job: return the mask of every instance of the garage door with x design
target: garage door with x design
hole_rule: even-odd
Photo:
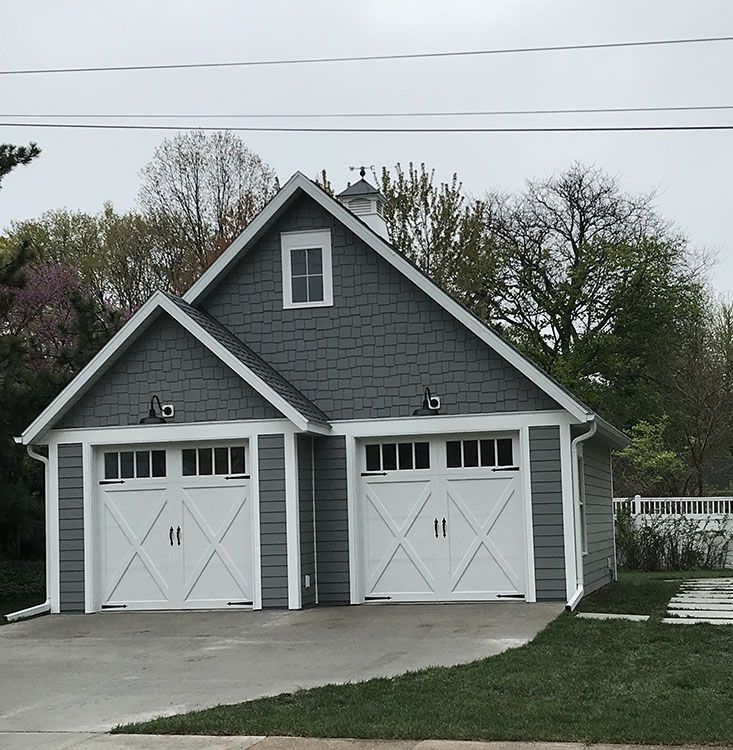
[[[526,590],[525,522],[520,470],[514,459],[518,454],[517,437],[474,436],[463,439],[440,438],[370,442],[361,446],[361,541],[363,553],[361,575],[366,600],[431,601],[506,599],[523,598]]]
[[[170,609],[251,607],[254,597],[254,548],[251,482],[246,470],[246,446],[238,445],[107,450],[102,453],[97,515],[99,532],[98,599],[102,609]]]

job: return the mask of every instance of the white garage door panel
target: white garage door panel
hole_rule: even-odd
[[[166,487],[162,486],[135,489],[116,486],[104,489],[102,493],[102,547],[104,551],[102,571],[102,599],[105,604],[114,606],[123,604],[132,609],[157,609],[170,607],[172,569],[171,550],[167,517],[168,500]]]
[[[229,602],[253,602],[252,562],[253,550],[252,508],[248,483],[238,482],[223,487],[219,484],[182,487],[182,550],[184,577],[183,600],[185,608],[208,608],[218,606],[232,606]]]
[[[525,565],[524,560],[524,528],[519,497],[516,476],[487,476],[447,480],[449,568],[450,574],[449,592],[479,599],[486,594],[515,594],[524,592]]]
[[[414,469],[408,454],[404,468],[393,460],[386,469],[383,457],[395,455],[394,439],[369,442],[381,444],[381,453],[374,452],[375,462],[367,469],[365,444],[361,446],[362,471],[361,490],[361,512],[363,555],[362,581],[366,600],[420,601],[481,600],[501,598],[521,598],[526,592],[526,540],[525,507],[520,470],[506,463],[519,455],[518,441],[511,442],[506,436],[481,435],[465,438],[474,450],[472,454],[464,448],[458,465],[448,466],[447,441],[455,438],[430,438],[430,468]],[[485,451],[477,458],[478,440],[490,448],[502,442],[502,454]],[[484,466],[461,466],[462,461],[475,463],[489,455]],[[420,443],[428,442],[427,438],[413,438]],[[505,464],[495,466],[502,458]]]
[[[231,608],[252,606],[254,600],[255,540],[251,480],[245,473],[244,447],[241,443],[235,446],[184,447],[189,454],[194,453],[193,467],[188,463],[184,477],[182,446],[170,446],[164,449],[140,446],[103,449],[100,454],[95,551],[96,567],[95,600],[100,608],[130,610]],[[151,469],[158,473],[158,477],[150,477]],[[150,458],[155,453],[157,464]]]
[[[438,590],[436,555],[437,551],[434,546],[428,543],[434,536],[432,509],[433,505],[432,484],[429,478],[409,478],[399,481],[382,481],[375,479],[365,487],[365,528],[368,576],[367,589],[371,596],[377,597],[389,593],[393,598],[402,597],[413,599],[418,596],[428,598]]]

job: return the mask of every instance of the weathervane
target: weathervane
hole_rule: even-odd
[[[370,164],[368,168],[363,165],[359,167],[354,166],[350,166],[348,170],[353,171],[359,170],[360,177],[363,179],[365,178],[367,168],[374,172],[375,166]]]

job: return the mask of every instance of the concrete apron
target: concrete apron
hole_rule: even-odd
[[[442,740],[378,740],[277,737],[225,737],[191,736],[123,735],[86,734],[78,733],[0,733],[0,746],[5,750],[244,750],[251,748],[255,750],[386,750],[390,749],[401,750],[649,750],[649,746],[598,744],[535,742],[489,742]],[[701,746],[677,746],[670,748],[655,745],[653,750],[710,750]]]

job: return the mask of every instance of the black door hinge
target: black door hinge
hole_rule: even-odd
[[[229,601],[228,603],[227,601],[227,606],[249,606],[253,605],[253,601]]]
[[[525,594],[497,594],[497,598],[525,599]]]
[[[390,596],[366,596],[364,597],[365,601],[379,601],[390,600],[393,598]]]
[[[101,607],[103,609],[118,609],[127,608],[127,604],[102,604]]]
[[[363,472],[362,471],[361,476],[386,476],[388,472]]]
[[[521,467],[515,466],[511,467],[496,467],[492,469],[493,472],[502,471],[519,471]]]
[[[99,483],[101,485],[120,484],[124,484],[126,480],[118,479],[116,480],[100,480]]]

